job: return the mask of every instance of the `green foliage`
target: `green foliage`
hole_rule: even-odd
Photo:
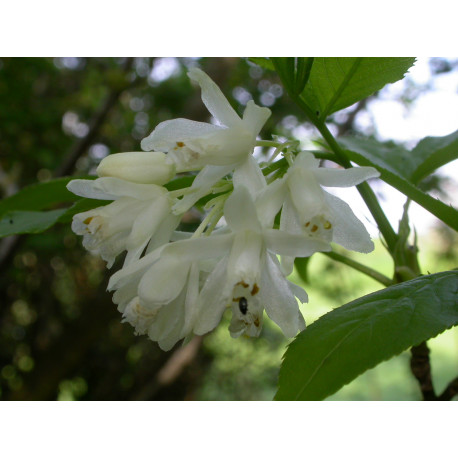
[[[0,238],[16,234],[39,233],[51,228],[55,223],[69,223],[75,214],[108,204],[106,200],[83,199],[67,190],[66,186],[73,178],[65,177],[46,182],[31,185],[24,188],[17,193],[0,201]],[[62,208],[45,211],[38,211],[70,202],[76,202],[69,208]]]
[[[426,209],[454,229],[458,231],[458,214],[455,209],[434,198],[420,190],[414,183],[414,177],[418,178],[432,172],[437,167],[452,158],[457,144],[457,132],[446,137],[430,137],[423,140],[413,151],[409,152],[399,146],[385,145],[370,139],[360,138],[349,138],[341,139],[340,143],[344,146],[350,159],[360,165],[375,167],[381,174],[381,179],[397,189]],[[428,150],[428,145],[436,145],[438,150]]]
[[[273,56],[271,59],[275,69],[279,75],[289,92],[296,95],[300,94],[303,90],[309,79],[314,59],[314,58],[284,57],[275,58]]]
[[[294,261],[294,265],[296,269],[297,273],[299,277],[304,283],[309,283],[308,272],[310,257],[296,257]]]
[[[301,95],[301,99],[308,107],[311,112],[317,115],[320,120],[325,120],[330,114],[347,107],[372,94],[387,84],[402,79],[407,70],[412,66],[415,60],[414,58],[394,58],[345,57],[341,58],[315,58],[307,85]]]
[[[271,59],[264,57],[250,57],[249,60],[259,66],[265,69],[274,71],[275,67]]]
[[[416,147],[412,150],[411,155],[415,158],[416,168],[411,175],[411,180],[416,184],[435,170],[440,167],[458,158],[458,130],[451,134],[443,137],[427,137],[420,141]]]
[[[56,223],[59,219],[67,210],[65,209],[59,209],[41,212],[29,211],[15,211],[7,212],[0,221],[0,237],[6,237],[14,234],[35,233],[39,233],[48,229]]]
[[[23,188],[17,193],[0,201],[0,217],[8,211],[19,210],[27,210],[36,211],[48,208],[53,205],[64,202],[73,202],[79,200],[79,197],[67,190],[66,185],[74,178],[70,177],[65,177],[42,183],[33,184]]]
[[[359,298],[325,315],[312,324],[291,343],[286,352],[279,379],[279,389],[276,395],[276,400],[321,400],[332,394],[365,371],[413,346],[433,337],[457,324],[458,320],[457,292],[458,288],[458,271],[450,271],[420,277]]]
[[[382,143],[376,141],[372,139],[346,137],[339,140],[340,143],[349,149],[357,151],[364,155],[375,164],[380,164],[380,166],[402,177],[416,185],[424,178],[431,174],[438,168],[453,160],[458,159],[458,130],[453,133],[443,137],[427,137],[420,141],[414,149],[409,151],[399,145]]]

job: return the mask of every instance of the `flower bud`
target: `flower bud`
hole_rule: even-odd
[[[97,174],[101,177],[114,177],[136,183],[162,185],[170,181],[176,173],[175,166],[171,160],[162,152],[151,151],[149,152],[129,152],[112,154],[104,158],[99,165],[97,169]]]

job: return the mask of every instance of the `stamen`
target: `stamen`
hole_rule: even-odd
[[[311,231],[312,233],[317,231],[318,230],[318,226],[317,225],[313,225],[311,229]]]
[[[249,286],[249,284],[248,284],[242,280],[243,281],[241,281],[237,283],[236,284],[236,285],[240,285],[244,288],[248,288]]]
[[[87,218],[82,222],[87,225],[90,224],[91,220],[92,222],[93,217],[89,217]]]
[[[176,142],[177,146],[180,147],[184,147],[185,145],[185,143],[181,142]]]
[[[259,288],[257,284],[255,283],[253,286],[253,287],[250,293],[253,297],[255,295],[259,292]]]
[[[326,222],[323,225],[324,229],[328,230],[332,228],[332,224],[328,221],[324,221]]]

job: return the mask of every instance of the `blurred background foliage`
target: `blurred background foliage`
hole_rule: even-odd
[[[135,336],[130,325],[123,323],[106,290],[109,274],[102,260],[87,253],[68,225],[59,225],[43,234],[6,238],[0,245],[0,400],[269,400],[274,396],[281,357],[288,343],[277,328],[267,319],[260,339],[232,339],[227,330],[228,318],[210,335],[195,339],[186,347],[177,346],[167,354],[144,336]],[[0,63],[0,198],[12,195],[24,186],[58,176],[94,174],[98,162],[109,153],[139,150],[139,143],[160,121],[179,117],[207,121],[208,113],[201,101],[199,91],[192,87],[186,75],[187,67],[199,64],[217,83],[240,114],[250,98],[260,105],[271,107],[273,113],[263,131],[263,138],[268,139],[271,135],[294,136],[299,132],[311,136],[315,134],[285,94],[276,76],[241,58],[1,58]],[[293,280],[306,286],[311,302],[302,307],[307,323],[341,304],[382,287],[372,280],[317,253],[308,264],[307,272],[293,273]],[[403,354],[365,373],[330,399],[420,399],[420,393],[408,366],[409,354]],[[430,273],[455,267],[457,255],[455,234],[438,225],[420,244],[422,268]],[[452,329],[431,342],[434,380],[439,390],[455,375],[458,367],[458,334]],[[376,135],[376,126],[355,122],[367,115],[367,100],[333,116],[331,126],[338,134],[359,133]],[[366,257],[354,255],[355,259],[370,264],[390,277],[392,266],[381,244],[377,243],[376,252]],[[433,75],[457,71],[456,62],[444,59],[432,59],[430,65]],[[407,107],[424,88],[410,83],[397,97]],[[194,211],[184,217],[183,229],[194,227],[200,216]],[[437,175],[429,181],[430,189],[445,193],[442,179]]]

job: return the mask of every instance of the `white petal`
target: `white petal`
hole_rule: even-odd
[[[319,160],[315,158],[313,154],[306,151],[302,151],[295,158],[293,167],[295,168],[314,169],[314,172],[319,166],[320,162]]]
[[[243,116],[243,122],[247,129],[256,137],[260,131],[271,114],[271,110],[265,107],[261,107],[257,105],[251,100],[247,104]]]
[[[202,99],[209,112],[224,125],[229,127],[238,126],[242,121],[230,104],[220,89],[212,79],[208,75],[198,68],[192,68],[188,73],[189,78],[198,83],[202,90]]]
[[[299,313],[299,308],[295,297],[289,288],[287,280],[282,275],[276,259],[268,255],[266,258],[266,262],[261,279],[260,290],[259,289],[260,300],[264,305],[267,314],[282,330],[286,337],[290,338],[295,336],[300,328]]]
[[[297,212],[293,204],[289,195],[287,195],[284,202],[282,209],[280,221],[280,230],[287,233],[292,234],[303,234],[303,228],[300,223]],[[287,256],[283,255],[281,258],[281,265],[285,273],[288,275],[293,271],[294,266],[294,262],[295,256]]]
[[[285,197],[282,209],[280,220],[280,229],[285,232],[293,234],[303,234],[303,228],[299,220],[298,214],[296,209],[289,194]]]
[[[163,152],[150,151],[152,152],[131,152],[112,154],[103,159],[97,168],[97,174],[101,177],[115,177],[137,183],[162,185],[170,181],[175,174],[175,167]]]
[[[227,270],[228,270],[227,281],[233,285],[239,282],[243,282],[250,285],[254,285],[258,281],[260,273],[260,264],[261,254],[263,250],[263,239],[261,235],[257,233],[249,231],[242,231],[235,234],[229,258]]]
[[[273,226],[276,216],[280,210],[287,196],[288,189],[285,179],[277,179],[263,190],[260,193],[257,197],[255,203],[259,219],[263,227],[270,228]],[[284,211],[282,210],[282,216]]]
[[[252,153],[255,143],[255,139],[250,132],[242,127],[238,128],[224,128],[213,134],[187,140],[186,145],[189,151],[182,147],[183,151],[187,152],[187,157],[183,155],[177,156],[177,160],[183,164],[181,171],[190,170],[196,170],[190,167],[194,165],[194,162],[199,164],[222,165],[236,164],[245,160],[248,154]],[[179,149],[175,151],[177,155],[181,152]]]
[[[148,330],[148,336],[153,340],[158,342],[160,347],[165,351],[170,350],[176,342],[182,338],[182,329],[184,321],[184,305],[185,293],[184,289],[179,296],[174,300],[162,307],[159,311],[156,318]]]
[[[215,328],[221,320],[222,316],[227,305],[229,305],[231,300],[230,295],[231,290],[226,285],[227,268],[228,258],[224,256],[218,263],[213,271],[208,277],[200,293],[199,300],[198,316],[193,330],[195,334],[200,335],[206,334]]]
[[[166,189],[160,186],[153,184],[142,184],[134,183],[114,177],[103,177],[95,180],[73,180],[67,184],[67,188],[75,194],[84,197],[106,200],[113,200],[122,197],[130,197],[142,200],[148,200],[166,193]]]
[[[224,208],[224,216],[228,225],[233,232],[243,231],[248,230],[256,232],[261,232],[261,225],[257,217],[256,208],[254,204],[253,199],[247,188],[243,186],[236,187],[226,202]]]
[[[71,192],[79,196],[84,197],[103,200],[114,200],[117,196],[103,191],[99,189],[95,184],[97,180],[90,180],[76,179],[69,182],[66,187]]]
[[[214,166],[210,165],[203,168],[196,177],[191,187],[195,191],[186,195],[173,206],[173,212],[178,215],[183,213],[193,206],[198,200],[208,194],[216,183],[225,176],[232,171],[233,167],[231,166]]]
[[[296,284],[287,280],[288,286],[292,293],[299,299],[301,303],[307,303],[308,301],[308,295],[305,290]]]
[[[374,167],[354,167],[347,169],[323,168],[317,169],[313,172],[317,180],[322,186],[333,187],[350,187],[359,184],[368,179],[380,176],[380,174]]]
[[[154,237],[150,242],[147,249],[146,254],[148,254],[158,248],[166,244],[172,240],[172,236],[176,228],[180,222],[180,217],[170,214],[161,222],[156,231]]]
[[[180,259],[173,256],[163,255],[160,259],[149,268],[144,275],[139,283],[138,294],[141,300],[151,308],[163,306],[176,298],[180,293],[185,285],[190,267],[190,263],[185,263]]]
[[[165,244],[157,249],[150,253],[144,256],[139,260],[124,267],[120,270],[116,272],[110,277],[107,289],[109,291],[120,288],[124,285],[128,283],[138,272],[142,272],[142,274],[153,264],[158,261],[165,247]]]
[[[350,207],[342,200],[326,192],[325,193],[325,199],[331,211],[333,230],[333,241],[338,244],[350,250],[366,253],[373,251],[374,245],[364,225],[354,214]]]
[[[154,199],[150,205],[145,207],[143,211],[133,222],[132,229],[128,238],[126,246],[128,250],[143,244],[149,240],[155,233],[157,229],[162,222],[168,215],[170,211],[170,204],[168,199],[165,195],[155,199]]]
[[[183,335],[187,335],[191,333],[197,318],[197,302],[199,294],[199,268],[198,263],[193,262],[191,266],[190,272],[189,273],[188,284],[185,301],[184,310],[184,314]]]
[[[145,151],[149,151],[153,150],[169,152],[178,147],[177,142],[185,142],[191,139],[210,135],[222,130],[222,127],[213,125],[208,123],[199,122],[181,118],[169,120],[159,123],[150,135],[141,141],[141,148]]]
[[[231,248],[233,242],[234,236],[233,234],[212,235],[210,236],[205,236],[197,238],[177,241],[169,244],[164,248],[164,252],[168,255],[174,256],[178,258],[183,262],[188,262],[201,260],[209,258],[216,258],[228,253]]]
[[[313,239],[307,235],[293,234],[286,233],[282,231],[271,229],[265,229],[263,233],[265,242],[268,250],[274,253],[287,256],[298,257],[307,257],[318,251],[331,251],[331,247],[330,244],[320,240]]]
[[[233,184],[235,189],[241,186],[244,186],[254,198],[258,193],[266,187],[266,180],[255,158],[250,153],[244,162],[236,167],[233,174]]]
[[[321,212],[325,204],[323,191],[311,171],[304,169],[292,169],[288,174],[287,181],[290,191],[290,196],[299,215],[301,223],[305,223],[310,218]]]

